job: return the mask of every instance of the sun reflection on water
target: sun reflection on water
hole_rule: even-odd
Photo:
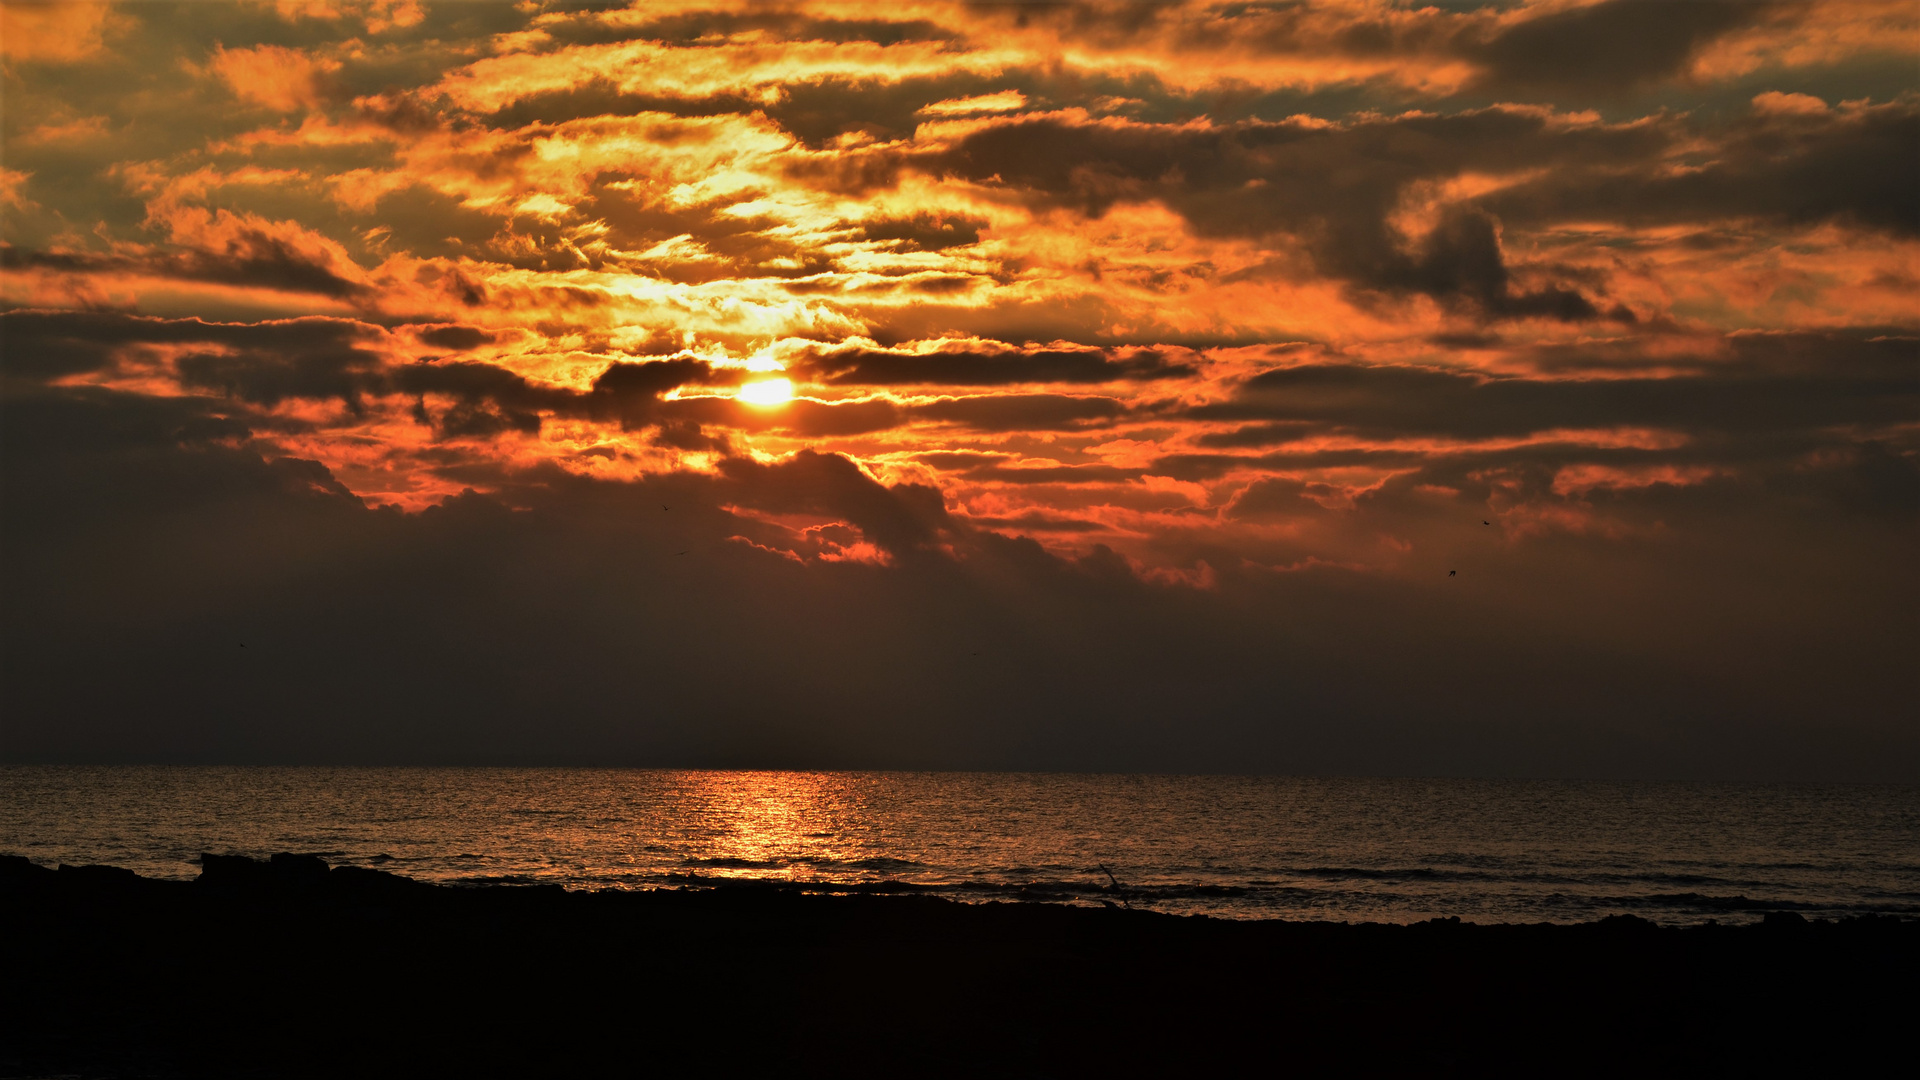
[[[788,862],[805,855],[832,858],[837,845],[832,844],[834,817],[820,777],[801,775],[753,774],[739,777],[711,777],[706,785],[709,811],[726,822],[710,857],[754,863]]]
[[[845,778],[820,774],[764,772],[688,774],[683,796],[696,811],[696,852],[686,860],[707,876],[752,879],[811,880],[817,868],[859,859],[863,845],[849,831],[857,831],[858,801]]]

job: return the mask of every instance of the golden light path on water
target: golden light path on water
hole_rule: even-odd
[[[830,774],[786,773],[694,774],[682,795],[699,818],[714,823],[698,837],[710,853],[702,858],[705,872],[715,877],[770,878],[800,881],[821,876],[821,867],[861,858],[859,808],[844,785]]]

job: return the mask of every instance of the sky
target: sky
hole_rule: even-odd
[[[584,764],[1920,781],[1920,7],[1895,2],[1164,3],[329,3],[5,4],[0,216],[2,757],[12,761]]]

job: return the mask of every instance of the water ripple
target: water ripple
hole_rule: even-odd
[[[111,863],[159,877],[193,877],[201,850],[261,855],[284,849],[459,885],[561,884],[571,888],[779,888],[828,893],[926,893],[966,900],[1112,904],[1214,916],[1403,921],[1453,914],[1479,921],[1575,921],[1628,912],[1670,923],[1738,921],[1788,909],[1813,916],[1920,913],[1920,789],[1909,786],[1608,783],[999,774],[815,773],[529,769],[257,769],[0,767],[0,848],[46,863]]]

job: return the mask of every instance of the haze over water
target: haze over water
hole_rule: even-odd
[[[1125,901],[1135,908],[1230,917],[1402,922],[1452,914],[1471,921],[1582,921],[1624,911],[1666,923],[1751,920],[1770,910],[1797,910],[1811,917],[1920,911],[1920,788],[1901,786],[957,773],[835,773],[549,769],[118,768],[0,767],[0,849],[46,863],[108,863],[157,877],[192,878],[197,854],[296,851],[448,884],[553,882],[571,888],[715,887],[778,883],[823,891],[924,891],[966,900]]]

